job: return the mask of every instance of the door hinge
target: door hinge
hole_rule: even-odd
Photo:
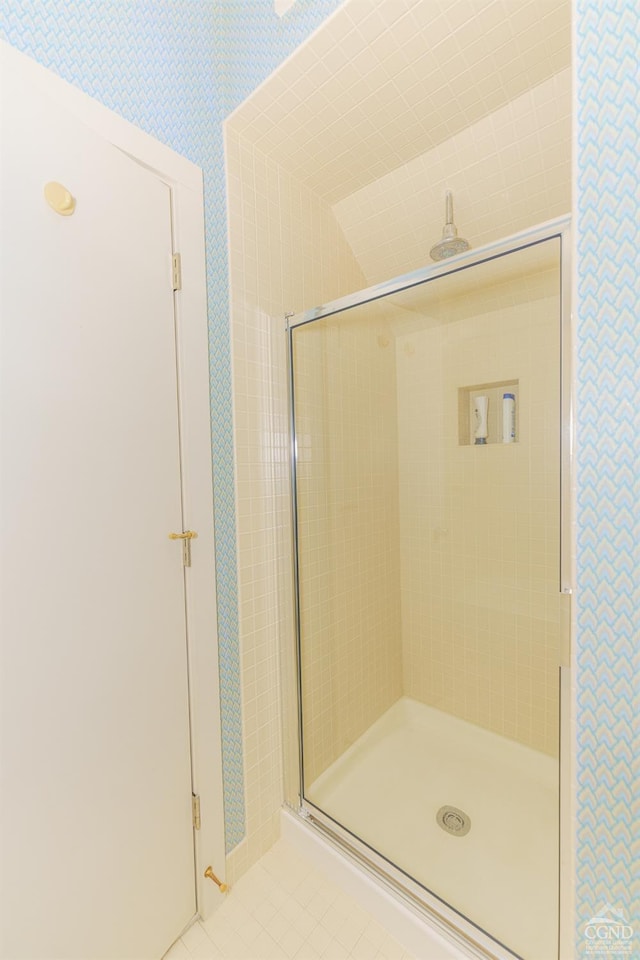
[[[179,253],[174,253],[172,257],[172,290],[177,291],[182,290],[181,256]]]
[[[192,820],[194,829],[199,830],[201,827],[200,799],[199,795],[192,795]]]

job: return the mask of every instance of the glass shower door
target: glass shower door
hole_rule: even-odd
[[[292,327],[291,343],[295,449],[295,474],[303,797],[308,808],[371,851],[525,960],[557,955],[559,666],[562,627],[560,587],[561,319],[560,237],[556,236]]]

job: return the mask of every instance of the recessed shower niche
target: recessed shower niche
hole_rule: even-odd
[[[520,401],[519,379],[511,379],[500,382],[477,384],[458,388],[458,441],[460,445],[488,445],[518,442],[520,435],[519,425],[520,417]],[[486,436],[484,444],[476,444],[478,424],[477,399],[487,398],[484,405],[486,412]],[[510,434],[509,425],[506,421],[510,406],[512,411],[514,429]],[[504,397],[512,398],[512,404],[508,405],[505,412]]]

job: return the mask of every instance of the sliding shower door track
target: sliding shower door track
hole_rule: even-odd
[[[307,827],[382,887],[394,898],[471,960],[524,960],[521,956],[502,944],[396,866],[304,798],[299,808],[292,810]]]

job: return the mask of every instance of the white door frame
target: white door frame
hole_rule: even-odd
[[[14,92],[27,88],[45,93],[94,132],[155,173],[171,187],[174,249],[181,253],[183,285],[175,300],[176,305],[183,496],[185,529],[194,529],[199,536],[192,546],[192,566],[186,572],[193,789],[200,797],[201,829],[195,832],[195,853],[197,909],[203,918],[212,913],[222,900],[217,887],[202,875],[209,864],[220,879],[225,877],[225,858],[215,563],[212,458],[210,416],[203,181],[201,169],[8,44],[0,40],[0,58],[11,74]]]

